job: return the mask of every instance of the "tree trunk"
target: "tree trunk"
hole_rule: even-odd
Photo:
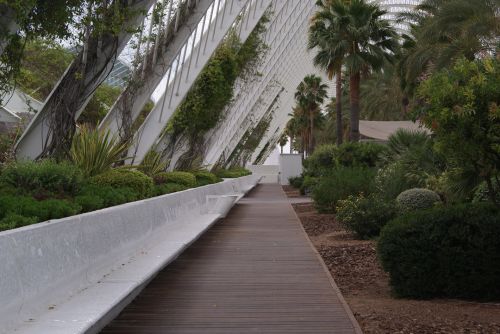
[[[282,156],[283,154],[283,147],[285,147],[280,145],[281,151]]]
[[[340,69],[337,73],[336,78],[336,123],[337,135],[337,139],[336,141],[338,146],[342,145],[343,139],[343,133],[342,106],[342,73]]]
[[[0,56],[2,55],[5,49],[9,43],[12,35],[16,34],[19,27],[16,21],[16,14],[14,10],[10,7],[4,4],[0,4]]]
[[[350,75],[350,115],[351,119],[350,122],[351,126],[350,133],[350,141],[357,142],[360,140],[359,126],[360,110],[359,100],[360,98],[360,72],[357,72]]]
[[[154,0],[130,0],[126,1],[116,0],[109,7],[111,11],[117,10],[117,5],[122,13],[127,13],[122,24],[121,32],[117,34],[111,31],[107,31],[91,36],[89,40],[86,52],[81,51],[48,97],[43,107],[34,118],[17,145],[18,155],[22,158],[63,157],[68,153],[76,127],[76,120],[92,97],[96,90],[106,78],[111,71],[118,56],[126,45],[132,35],[133,28],[138,27],[144,15],[154,2]],[[108,17],[102,17],[104,21]],[[84,53],[86,58],[84,63]]]
[[[310,108],[309,116],[310,120],[310,128],[309,141],[308,154],[310,155],[313,153],[314,149],[314,109],[312,108]]]
[[[290,136],[290,154],[293,154],[293,145],[294,137],[292,136]]]

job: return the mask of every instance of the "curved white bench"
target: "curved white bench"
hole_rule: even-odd
[[[120,312],[158,272],[175,258],[220,218],[225,216],[238,198],[256,185],[258,177],[248,176],[215,184],[57,220],[51,221],[0,233],[0,333],[72,334],[77,333],[96,333]]]

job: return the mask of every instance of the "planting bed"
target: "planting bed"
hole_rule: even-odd
[[[386,333],[413,333],[423,334],[448,333],[452,334],[465,333],[500,333],[500,303],[482,303],[454,300],[448,300],[440,299],[425,301],[398,299],[392,297],[388,281],[388,276],[382,269],[378,262],[376,255],[376,241],[363,241],[357,240],[337,223],[333,215],[318,214],[311,202],[306,204],[295,204],[294,208],[311,240],[323,258],[336,282],[357,319],[365,334]],[[290,197],[299,196],[290,187],[283,188]]]

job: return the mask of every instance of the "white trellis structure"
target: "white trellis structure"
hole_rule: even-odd
[[[307,32],[311,17],[316,9],[316,0],[159,0],[144,2],[149,9],[149,15],[134,19],[134,24],[141,25],[140,37],[136,38],[138,61],[135,65],[133,79],[115,103],[100,125],[100,129],[107,129],[113,134],[124,136],[124,121],[134,122],[153,95],[159,96],[152,110],[137,131],[131,134],[133,139],[128,155],[131,159],[128,163],[139,164],[151,149],[161,150],[171,144],[169,136],[164,134],[166,125],[217,48],[231,29],[236,29],[241,41],[246,40],[266,11],[270,13],[263,40],[268,47],[252,78],[236,82],[234,100],[225,110],[225,118],[205,136],[203,164],[212,166],[229,157],[245,135],[273,110],[272,119],[257,148],[248,162],[262,161],[273,151],[290,116],[294,102],[294,92],[301,80],[308,74],[321,74],[312,64],[312,52],[307,51]],[[48,135],[43,121],[34,120],[27,129],[17,146],[18,157],[34,158],[42,151]],[[421,1],[415,0],[372,0],[388,11],[386,18],[394,22],[398,13],[409,10]],[[186,150],[187,145],[181,142],[171,157],[171,169]],[[159,23],[151,19],[152,8],[161,8]],[[129,33],[123,36],[119,50],[123,50],[132,37]],[[401,24],[398,28],[405,32],[408,26]],[[43,115],[38,115],[38,119],[43,119]]]

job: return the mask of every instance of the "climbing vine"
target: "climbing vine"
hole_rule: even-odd
[[[189,143],[189,150],[180,161],[180,165],[188,164],[200,155],[205,134],[216,126],[224,118],[224,111],[233,99],[235,83],[238,78],[242,80],[255,74],[256,65],[260,60],[267,48],[263,39],[263,34],[266,30],[266,24],[269,20],[269,14],[265,14],[245,42],[241,43],[234,28],[228,35],[205,67],[182,103],[178,108],[165,130],[171,137],[174,142],[179,138],[186,137]]]

